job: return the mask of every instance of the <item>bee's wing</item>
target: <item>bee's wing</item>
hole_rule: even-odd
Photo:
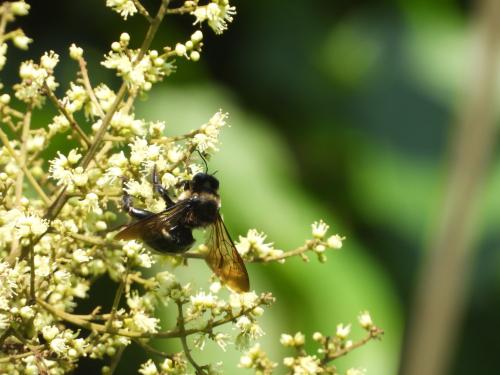
[[[179,220],[184,217],[189,209],[189,201],[183,200],[168,208],[166,210],[128,225],[115,236],[115,239],[122,240],[132,240],[137,238],[141,238],[149,236],[161,236],[163,231],[167,231],[178,224]]]
[[[236,248],[219,213],[217,219],[211,227],[211,232],[207,241],[208,253],[206,260],[208,264],[213,271],[221,280],[224,283],[233,290],[240,292],[249,292],[249,277],[243,261]]]

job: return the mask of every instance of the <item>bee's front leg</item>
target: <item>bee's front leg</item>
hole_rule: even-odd
[[[168,192],[166,188],[160,184],[159,177],[157,172],[156,165],[153,167],[152,178],[152,182],[154,190],[159,193],[163,200],[165,201],[167,208],[173,206],[175,203],[169,196]]]
[[[153,215],[153,213],[149,211],[133,207],[132,204],[132,197],[124,188],[123,191],[122,204],[123,210],[127,212],[131,217],[138,219],[143,219],[149,217]],[[124,184],[125,186],[125,182],[124,180]]]

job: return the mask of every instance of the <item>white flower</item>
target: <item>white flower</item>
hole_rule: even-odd
[[[305,341],[305,336],[301,332],[297,332],[294,336],[294,341],[296,346],[300,346],[304,345]]]
[[[126,20],[128,16],[133,16],[136,12],[137,14],[137,9],[134,4],[133,1],[129,0],[106,0],[106,6],[107,6],[111,8],[116,12],[118,13]]]
[[[323,335],[319,332],[314,332],[312,337],[314,341],[320,342],[323,338]]]
[[[373,322],[370,313],[367,311],[363,311],[358,317],[359,324],[364,328],[367,329],[369,329],[373,326]]]
[[[154,161],[163,153],[163,149],[160,145],[154,144],[148,145],[147,139],[141,138],[135,138],[134,142],[130,145],[131,151],[130,162],[135,165],[139,165],[144,162],[149,160]]]
[[[68,350],[68,345],[67,347],[66,340],[62,337],[55,337],[50,343],[50,348],[55,352],[58,354],[62,354]]]
[[[212,293],[218,293],[221,289],[222,286],[220,282],[218,281],[214,281],[216,282],[211,283],[210,288],[209,288]]]
[[[133,324],[140,332],[144,332],[155,333],[158,331],[158,327],[159,319],[149,316],[143,311],[137,311],[133,316]]]
[[[52,263],[49,257],[45,256],[35,255],[35,274],[39,277],[47,277],[52,271],[51,267]]]
[[[82,48],[77,46],[73,43],[70,47],[69,49],[70,57],[75,60],[76,60],[80,59],[83,55],[83,50]]]
[[[324,237],[329,228],[329,226],[322,220],[315,222],[311,225],[312,229],[312,234],[314,238],[321,239]]]
[[[202,311],[215,307],[217,304],[217,297],[212,294],[205,294],[205,292],[201,292],[191,297],[190,298],[193,309],[193,311]]]
[[[32,307],[28,306],[22,306],[20,310],[20,316],[25,319],[29,319],[33,317],[35,313]]]
[[[26,3],[23,1],[15,1],[10,4],[11,9],[14,15],[19,16],[24,16],[28,14],[29,13],[30,5]]]
[[[20,237],[27,237],[31,235],[38,236],[43,234],[47,231],[48,227],[48,221],[37,216],[30,214],[28,215],[24,215],[18,218],[15,224],[15,226],[17,233]]]
[[[20,49],[26,50],[28,49],[28,45],[33,42],[33,39],[30,38],[24,35],[18,35],[13,38],[13,41],[14,45]]]
[[[52,341],[59,333],[59,331],[57,327],[53,325],[49,325],[51,326],[46,326],[42,327],[42,334],[45,340],[50,341]]]
[[[280,342],[283,346],[290,347],[295,345],[293,336],[288,334],[281,334],[280,341]]]
[[[155,263],[153,258],[149,253],[144,251],[145,252],[140,253],[137,257],[138,266],[146,268],[151,268],[154,263]]]
[[[342,248],[342,244],[343,238],[337,234],[331,236],[327,239],[327,243],[328,247],[335,249],[338,249]]]
[[[194,24],[201,23],[207,21],[209,26],[211,27],[216,34],[220,34],[227,29],[227,24],[233,20],[233,17],[236,13],[236,8],[229,5],[228,1],[221,1],[219,2],[211,2],[210,4],[203,6],[198,6],[191,14],[196,17]]]
[[[54,51],[50,51],[50,52],[44,54],[41,58],[40,63],[43,68],[49,70],[53,70],[59,61],[59,56]]]
[[[229,337],[227,334],[221,333],[217,333],[215,336],[214,340],[220,348],[224,351],[226,351],[227,343],[228,345],[227,339],[228,341]]]
[[[226,125],[226,120],[229,114],[219,111],[212,116],[212,117],[208,122],[200,127],[199,131],[193,138],[193,143],[197,146],[198,150],[202,152],[209,151],[218,151],[217,147],[219,134],[222,127]]]
[[[252,368],[253,364],[253,361],[251,357],[247,355],[243,355],[240,359],[238,367],[245,368]]]
[[[264,258],[262,259],[278,257],[282,255],[284,251],[273,248],[273,243],[266,243],[265,241],[267,237],[265,234],[254,229],[250,229],[247,233],[246,237],[240,236],[238,241],[235,245],[239,253],[243,256],[247,256],[251,259],[254,254],[258,258]]]
[[[342,339],[345,339],[350,333],[351,329],[351,325],[349,324],[344,326],[343,324],[338,324],[337,327],[336,332],[336,336]]]
[[[177,43],[175,47],[175,51],[177,55],[177,56],[181,57],[186,55],[187,50],[185,45],[180,43]]]
[[[0,330],[4,330],[8,328],[10,324],[10,320],[8,316],[9,315],[3,314],[5,313],[0,313]]]
[[[256,306],[258,298],[257,293],[253,292],[241,293],[231,293],[229,301],[230,305],[233,309],[244,309],[248,310]]]
[[[294,368],[294,375],[312,375],[320,373],[323,371],[320,366],[320,360],[315,356],[306,356],[298,358],[298,362]]]
[[[75,261],[79,263],[84,263],[89,261],[93,258],[92,257],[88,255],[86,251],[82,249],[78,249],[73,252],[72,256]]]
[[[198,43],[203,40],[203,34],[201,30],[196,30],[191,36],[191,38],[190,38],[193,43]]]
[[[154,363],[150,358],[146,363],[142,364],[139,370],[137,371],[143,375],[157,375],[158,373],[158,371],[155,364]]]

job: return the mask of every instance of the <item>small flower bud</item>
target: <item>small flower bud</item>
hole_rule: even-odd
[[[121,46],[119,42],[113,42],[111,45],[111,49],[116,52],[121,50]]]
[[[181,57],[185,55],[186,53],[186,49],[185,45],[181,44],[182,43],[177,43],[175,47],[175,51],[177,55],[177,56]]]
[[[305,336],[301,332],[297,332],[294,337],[294,341],[296,346],[300,346],[304,345],[305,341]]]
[[[13,42],[16,47],[20,49],[27,50],[28,48],[29,42],[30,44],[33,40],[24,35],[18,35],[20,36],[16,36],[13,38]]]
[[[292,367],[294,364],[294,358],[292,357],[285,357],[283,360],[283,364],[288,367]]]
[[[314,332],[313,337],[312,335],[313,340],[318,342],[322,340],[323,339],[323,335],[319,332]]]
[[[253,364],[253,362],[250,356],[246,355],[245,355],[240,358],[240,360],[239,365],[243,368],[251,368]]]
[[[197,43],[201,41],[203,39],[203,35],[202,31],[198,30],[191,35],[191,40],[193,43]]]
[[[326,248],[325,246],[320,244],[321,245],[317,245],[314,250],[315,251],[318,253],[320,253],[324,252]]]
[[[20,310],[20,316],[25,319],[29,319],[33,317],[35,312],[34,311],[30,306],[22,306]]]
[[[193,42],[191,41],[187,41],[185,44],[187,50],[191,50],[194,46]]]
[[[4,104],[4,105],[9,103],[10,101],[10,95],[8,94],[2,94],[0,97],[0,103]]]
[[[42,334],[45,340],[50,341],[54,339],[59,332],[59,330],[54,326],[44,326],[42,329]]]
[[[330,236],[327,240],[327,243],[328,247],[335,249],[340,249],[342,246],[342,236],[341,238],[338,234]]]
[[[130,40],[130,35],[127,33],[125,32],[120,35],[120,41],[123,45],[127,46]]]
[[[96,225],[96,229],[99,231],[103,231],[107,229],[107,224],[103,221],[97,221],[95,225]]]
[[[284,346],[294,346],[295,343],[294,340],[293,336],[292,336],[288,334],[282,334],[280,339],[280,343]]]
[[[190,59],[195,62],[199,61],[200,57],[200,56],[199,52],[196,51],[192,51],[190,55]]]

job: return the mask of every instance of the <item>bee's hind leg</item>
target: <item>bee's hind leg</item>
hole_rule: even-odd
[[[132,197],[124,188],[123,190],[122,204],[123,210],[124,210],[132,217],[138,219],[143,219],[151,216],[155,214],[151,212],[143,209],[136,208],[132,206]]]
[[[170,197],[166,188],[160,184],[159,177],[157,172],[156,165],[153,167],[152,178],[152,182],[154,190],[159,193],[163,200],[165,201],[167,208],[173,206],[175,203]]]

